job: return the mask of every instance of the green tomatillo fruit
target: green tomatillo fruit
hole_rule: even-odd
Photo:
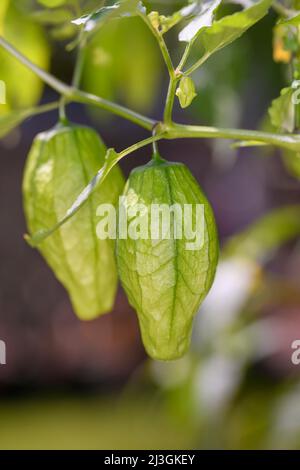
[[[57,277],[68,291],[75,311],[80,319],[89,320],[109,311],[113,306],[117,284],[117,272],[114,254],[114,240],[98,240],[96,233],[96,213],[98,205],[104,203],[116,204],[125,184],[120,169],[116,165],[99,188],[95,190],[84,207],[67,222],[39,245],[39,250]],[[52,129],[36,136],[26,163],[23,184],[24,207],[29,233],[33,234],[43,229],[47,229],[55,225],[62,219],[77,197],[104,163],[106,148],[96,132],[91,128],[68,124],[59,124]]]
[[[180,163],[169,163],[158,157],[148,164],[132,171],[125,187],[119,213],[118,235],[116,246],[117,262],[120,277],[130,303],[137,311],[144,344],[149,355],[156,360],[174,360],[185,354],[190,344],[193,319],[213,283],[218,257],[218,239],[216,226],[211,206],[194,178],[186,166]],[[126,230],[120,228],[120,217],[124,218],[126,213]]]

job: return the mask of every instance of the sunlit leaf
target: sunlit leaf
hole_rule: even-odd
[[[242,35],[247,30],[265,16],[269,9],[272,3],[272,0],[259,0],[249,7],[231,15],[228,15],[220,19],[213,22],[211,26],[206,26],[201,28],[193,39],[194,45],[194,49],[198,47],[201,54],[199,58],[199,63],[202,63],[210,57],[214,53],[231,43]],[[179,40],[188,40],[188,37],[181,34]]]
[[[48,69],[50,52],[47,40],[44,31],[40,25],[26,17],[11,3],[7,11],[4,24],[4,37],[17,49],[36,64],[46,70]],[[30,107],[36,104],[41,96],[44,85],[40,79],[30,70],[1,48],[0,53],[0,78],[6,83],[7,101],[7,105],[8,109],[14,109]],[[2,108],[0,106],[0,114],[3,114]]]
[[[83,26],[84,31],[88,33],[99,29],[105,22],[114,18],[126,17],[128,16],[137,15],[138,9],[143,10],[142,3],[138,0],[121,0],[114,2],[110,5],[102,7],[90,14],[85,15],[72,21],[73,24],[79,25]]]
[[[295,118],[295,108],[292,101],[293,93],[296,91],[291,87],[287,87],[282,90],[280,96],[276,99],[272,101],[272,105],[269,109],[269,113],[272,125],[276,128],[280,130],[284,130],[288,132],[293,132],[294,128]]]
[[[6,12],[9,4],[9,0],[2,0],[0,3],[0,33],[2,36],[3,32],[3,25]]]
[[[295,13],[295,15],[287,19],[286,18],[284,19],[279,20],[279,24],[295,26],[299,26],[300,24],[300,15],[299,13]]]
[[[179,37],[180,41],[190,42],[199,32],[202,28],[211,26],[213,22],[215,12],[218,7],[223,0],[208,0],[202,4],[200,9],[198,13],[184,29],[180,32]],[[186,12],[190,10],[184,10]],[[189,7],[186,8],[189,9]]]
[[[64,22],[71,21],[72,17],[72,14],[70,10],[63,8],[59,9],[51,10],[41,10],[37,11],[32,14],[32,18],[42,24],[50,24],[54,25],[63,23]]]

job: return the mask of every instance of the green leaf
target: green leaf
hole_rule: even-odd
[[[296,14],[287,19],[283,19],[279,20],[278,24],[288,25],[295,26],[299,26],[300,24],[300,14],[298,13],[294,13]]]
[[[288,132],[293,132],[294,128],[295,116],[295,108],[292,101],[293,93],[296,91],[291,87],[287,87],[282,90],[280,95],[277,99],[273,100],[268,112],[271,120],[272,125],[276,128],[280,130],[284,130]]]
[[[50,32],[51,36],[53,39],[61,41],[73,38],[75,36],[77,32],[77,28],[73,24],[69,23],[64,23],[52,28]],[[69,47],[67,50],[69,51]]]
[[[139,9],[143,9],[142,3],[138,0],[119,0],[121,1],[116,1],[111,5],[103,7],[97,10],[90,14],[85,15],[72,21],[72,23],[76,25],[83,26],[84,31],[89,33],[93,32],[101,27],[103,23],[114,18],[126,17],[136,15]]]
[[[0,33],[2,36],[3,32],[3,25],[5,17],[6,12],[9,4],[9,0],[2,0],[0,4]]]
[[[44,31],[42,27],[31,19],[20,12],[11,1],[5,17],[3,37],[9,42],[29,59],[43,69],[48,70],[49,65],[50,53],[49,45]],[[0,106],[0,116],[12,109],[21,109],[34,106],[40,100],[44,85],[42,81],[29,69],[19,62],[1,47],[0,52],[0,78],[6,83],[7,101],[7,105],[5,109]]]
[[[207,0],[201,4],[198,13],[186,27],[180,32],[179,37],[179,41],[190,42],[197,35],[202,28],[211,26],[213,22],[215,11],[223,0]],[[187,7],[182,11],[186,13],[194,13],[198,2],[196,2],[189,7]]]
[[[186,108],[191,104],[193,100],[197,95],[195,88],[195,85],[193,81],[190,77],[183,77],[181,78],[179,86],[176,91],[176,95],[179,99],[180,104],[182,108]]]
[[[239,12],[223,17],[220,19],[213,22],[211,26],[201,27],[197,34],[192,40],[194,47],[198,47],[201,53],[201,57],[197,63],[191,68],[195,69],[197,65],[201,65],[206,60],[214,53],[231,43],[242,35],[242,34],[266,15],[272,3],[272,0],[259,0],[247,8]],[[181,33],[178,38],[182,41],[187,41],[190,36]]]
[[[40,4],[48,8],[55,8],[61,6],[66,3],[67,3],[67,0],[37,0],[39,4]]]
[[[241,256],[252,260],[263,261],[267,260],[273,252],[285,243],[298,237],[300,233],[300,205],[293,205],[273,210],[273,211],[264,216],[241,233],[233,237],[224,247],[223,252],[223,256]]]
[[[105,158],[105,162],[94,177],[79,195],[75,201],[72,205],[68,210],[63,218],[55,225],[46,229],[41,230],[31,236],[29,235],[25,235],[25,239],[32,247],[36,247],[43,241],[55,232],[59,228],[63,225],[76,214],[83,205],[87,202],[89,198],[96,188],[100,186],[103,182],[112,169],[118,162],[119,158],[119,154],[114,151],[116,150],[112,149],[108,149]]]
[[[65,8],[60,8],[62,9],[48,10],[40,10],[35,12],[30,16],[36,21],[37,21],[42,24],[50,24],[54,25],[63,23],[71,20],[73,16],[69,10]]]

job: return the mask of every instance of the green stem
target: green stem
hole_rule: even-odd
[[[72,87],[75,88],[79,88],[80,86],[83,69],[84,65],[86,48],[84,43],[80,43],[78,47],[77,57],[73,76],[72,83]]]
[[[164,114],[164,122],[167,124],[171,124],[172,120],[172,115],[174,104],[175,94],[178,81],[178,78],[172,77],[174,78],[170,78],[170,80],[168,90],[165,107]]]
[[[185,65],[189,55],[193,42],[191,41],[186,47],[184,53],[178,66],[176,70],[179,72],[181,72],[184,66]]]
[[[37,107],[26,110],[27,112],[28,117],[30,117],[41,114],[57,109],[59,106],[59,102],[57,101],[49,103],[48,103],[44,105],[37,106]]]
[[[148,17],[141,13],[139,13],[140,18],[141,18],[151,31],[157,41],[159,46],[166,65],[169,73],[170,77],[174,77],[174,67],[166,44],[163,37],[152,24]]]
[[[137,143],[136,143],[119,153],[119,156],[118,161],[130,154],[141,148],[151,144],[160,140],[164,138],[164,135],[165,134],[161,133],[154,136],[152,136]]]
[[[184,75],[189,75],[193,73],[196,69],[203,65],[206,60],[210,57],[210,54],[208,53],[206,54],[205,54],[196,62],[189,68],[184,72]]]
[[[62,95],[59,101],[59,119],[61,123],[65,123],[67,122],[66,109],[66,101],[64,96]]]
[[[156,121],[144,116],[129,109],[120,105],[111,102],[95,95],[84,92],[77,89],[73,89],[72,93],[69,97],[69,100],[72,101],[85,104],[89,104],[103,109],[119,116],[134,123],[147,130],[152,131],[153,126],[156,124]]]
[[[166,101],[164,113],[164,121],[168,124],[172,122],[172,113],[174,102],[176,87],[178,79],[176,75],[172,61],[166,44],[164,40],[163,36],[152,24],[148,17],[141,13],[139,15],[151,31],[156,39],[160,48],[163,57],[168,70],[169,75],[170,79]]]
[[[211,127],[187,125],[175,124],[176,123],[164,128],[164,138],[168,139],[187,138],[213,138],[234,139],[255,142],[259,142],[299,151],[300,145],[300,136],[296,134],[279,134],[239,129],[228,129]]]
[[[17,50],[2,37],[0,35],[0,45],[13,56],[30,69],[46,83],[57,92],[65,97],[66,101],[73,101],[97,106],[101,108],[133,122],[138,125],[150,131],[151,131],[155,123],[155,121],[131,110],[127,108],[91,94],[89,94],[67,85],[33,63]]]
[[[261,142],[286,148],[296,151],[300,150],[300,135],[296,134],[282,134],[268,133],[256,131],[231,129],[223,129],[211,127],[185,125],[168,123],[167,125],[160,123],[157,127],[157,134],[140,143],[136,144],[120,154],[124,156],[142,146],[164,138],[168,139],[185,138],[216,138],[235,139],[249,141]],[[149,118],[145,117],[126,108],[91,94],[89,94],[67,85],[38,67],[20,53],[4,39],[0,36],[0,45],[33,71],[51,87],[63,95],[66,101],[72,101],[94,105],[118,115],[139,125],[147,130],[152,131],[156,123],[155,121]],[[168,95],[166,116],[168,121],[172,112],[172,108],[174,99],[174,84],[177,79],[177,76],[172,82]],[[57,107],[57,103],[52,103],[29,111],[26,116],[48,111]]]
[[[20,52],[16,49],[2,37],[0,35],[0,46],[2,47],[13,56],[20,62],[24,64],[26,67],[30,69],[52,88],[54,89],[59,93],[63,95],[68,95],[71,91],[70,87],[54,77],[36,65],[28,59]]]

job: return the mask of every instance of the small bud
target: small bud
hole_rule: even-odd
[[[180,81],[179,87],[178,87],[176,91],[176,95],[179,99],[180,105],[182,108],[186,108],[191,104],[193,100],[197,95],[195,88],[195,86],[193,80],[189,77],[182,77]]]
[[[159,12],[155,11],[153,11],[148,14],[148,17],[153,27],[158,31],[159,31],[161,23],[160,21],[160,17]]]

